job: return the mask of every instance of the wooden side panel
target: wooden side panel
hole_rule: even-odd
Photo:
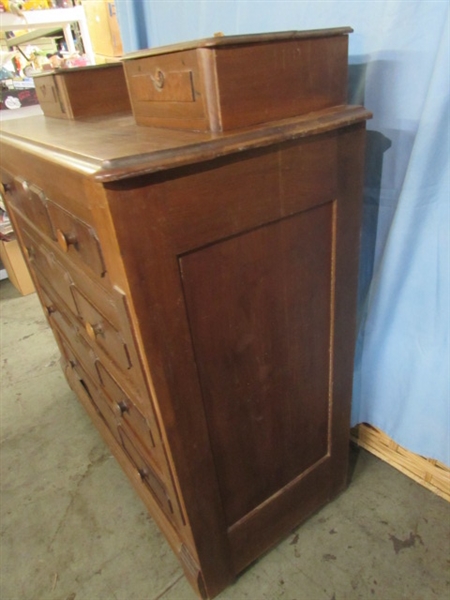
[[[347,36],[301,40],[294,40],[262,45],[251,45],[239,47],[226,47],[216,49],[218,87],[220,91],[221,116],[223,131],[298,115],[345,103],[347,94],[347,52],[348,40]]]
[[[363,159],[364,125],[207,162],[137,179],[107,184],[109,204],[127,274],[152,381],[152,389],[178,486],[182,493],[207,593],[214,596],[252,561],[345,487],[352,374],[361,177],[354,177]]]
[[[324,457],[328,453],[329,377],[330,328],[333,204],[329,203],[184,256],[180,264],[215,465],[228,527],[233,524]]]
[[[116,66],[109,66],[105,68],[97,68],[90,70],[81,70],[66,74],[58,74],[56,78],[63,78],[70,103],[71,111],[75,119],[84,117],[99,116],[117,113],[131,113],[131,107],[122,64],[120,64]]]

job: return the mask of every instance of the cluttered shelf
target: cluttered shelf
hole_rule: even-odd
[[[1,64],[1,80],[0,109],[14,109],[38,103],[32,77],[46,69],[56,68],[62,65],[70,67],[90,64],[94,64],[95,60],[83,5],[79,5],[62,8],[46,8],[42,5],[49,4],[41,0],[34,10],[27,10],[28,3],[22,3],[22,8],[11,2],[4,0],[0,4]]]
[[[72,23],[77,23],[79,30],[85,53],[91,63],[94,64],[95,59],[90,38],[83,6],[82,5],[65,8],[58,8],[41,10],[23,11],[22,15],[9,12],[0,13],[0,31],[24,31],[24,33],[13,38],[8,39],[6,43],[8,47],[17,46],[23,43],[28,43],[43,36],[56,29],[62,29],[67,46],[69,52],[75,52],[75,47],[71,29]]]

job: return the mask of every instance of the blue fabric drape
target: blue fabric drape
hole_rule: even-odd
[[[349,97],[351,102],[363,104],[375,114],[368,127],[359,299],[359,331],[356,355],[352,423],[367,422],[383,430],[398,443],[414,452],[450,464],[450,423],[449,282],[450,264],[449,235],[450,227],[449,204],[449,4],[447,0],[353,0],[308,1],[298,0],[155,0],[143,1],[116,0],[125,51],[212,36],[217,31],[230,34],[323,28],[350,25],[356,30],[350,37]]]

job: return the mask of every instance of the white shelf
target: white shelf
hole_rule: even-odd
[[[81,37],[86,54],[91,64],[95,64],[95,58],[90,38],[83,5],[68,8],[50,9],[24,11],[24,18],[8,12],[0,13],[0,31],[6,31],[29,30],[26,34],[8,40],[9,45],[19,45],[22,37],[26,43],[43,36],[44,31],[59,29],[63,30],[69,53],[75,53],[75,47],[70,26],[73,23],[78,23]],[[37,35],[30,37],[30,31],[35,32]]]

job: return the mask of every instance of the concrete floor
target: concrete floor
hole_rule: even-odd
[[[22,298],[7,280],[0,282],[1,302],[2,424],[1,561],[0,600],[192,600],[196,597],[184,578],[181,567],[66,383],[59,366],[57,349],[35,294]],[[450,595],[450,566],[449,545],[450,505],[368,453],[352,449],[352,479],[347,491],[328,505],[240,576],[236,583],[219,596],[220,600],[363,600],[367,599],[406,600],[448,599]]]

